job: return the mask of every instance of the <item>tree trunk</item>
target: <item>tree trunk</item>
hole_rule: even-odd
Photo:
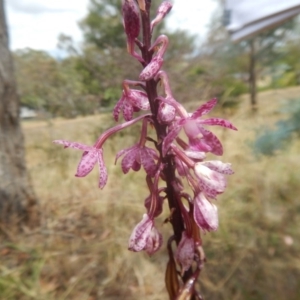
[[[256,111],[257,109],[256,81],[256,70],[255,66],[256,62],[255,57],[255,41],[253,38],[250,42],[250,46],[249,65],[249,89],[251,106],[253,111]]]
[[[38,222],[38,216],[37,199],[34,193],[26,167],[25,161],[24,140],[19,121],[19,98],[16,85],[12,56],[9,50],[8,41],[8,35],[3,0],[0,0],[0,221],[5,222],[15,220],[29,222],[30,226]]]

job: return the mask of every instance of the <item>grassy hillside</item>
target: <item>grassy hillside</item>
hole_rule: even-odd
[[[117,135],[106,145],[104,152],[109,174],[108,184],[103,191],[97,188],[97,168],[86,179],[73,177],[81,152],[71,149],[65,150],[52,144],[52,140],[61,138],[92,144],[100,133],[112,123],[110,115],[100,115],[70,120],[57,120],[50,123],[42,122],[24,122],[23,127],[26,139],[27,160],[33,183],[40,202],[42,213],[42,225],[33,230],[24,227],[21,234],[12,228],[2,228],[0,252],[1,256],[0,291],[1,299],[81,300],[110,299],[141,299],[158,300],[167,299],[164,284],[164,272],[167,259],[165,247],[151,258],[144,253],[132,253],[127,250],[127,241],[132,229],[139,220],[144,210],[143,201],[147,195],[142,172],[122,175],[120,165],[114,166],[114,156],[117,151],[132,144],[136,139],[138,128],[127,131],[128,135]],[[233,163],[235,175],[230,176],[226,193],[219,198],[220,227],[218,231],[204,236],[204,246],[208,261],[201,276],[200,287],[206,299],[247,300],[300,299],[300,233],[298,229],[300,222],[300,161],[299,157],[300,141],[296,139],[284,150],[271,157],[255,157],[249,146],[257,134],[266,126],[271,126],[281,117],[280,106],[300,94],[300,87],[283,90],[269,91],[259,94],[259,112],[253,116],[250,111],[247,96],[241,98],[239,107],[233,111],[214,110],[216,116],[229,118],[240,131],[236,132],[213,128],[223,143],[225,155],[221,160]],[[167,206],[157,225],[166,237],[169,233],[170,227],[162,223],[168,213]],[[189,103],[192,108],[200,103]]]

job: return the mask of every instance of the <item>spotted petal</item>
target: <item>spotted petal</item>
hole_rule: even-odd
[[[102,149],[99,149],[97,152],[97,157],[99,169],[99,182],[98,187],[102,189],[106,184],[108,177],[106,166],[105,166],[103,158],[103,153]]]
[[[137,90],[130,90],[129,93],[128,98],[131,103],[136,107],[142,110],[149,110],[150,108],[149,100],[147,94],[144,92]]]
[[[79,150],[85,151],[89,151],[93,149],[93,147],[89,146],[76,142],[72,142],[64,140],[54,140],[53,143],[58,144],[60,144],[64,146],[64,148],[73,148]]]
[[[133,108],[132,104],[128,101],[125,100],[123,103],[122,109],[123,115],[125,120],[128,121],[132,120],[133,116]]]
[[[139,77],[140,80],[146,81],[151,79],[154,78],[154,77],[160,69],[163,63],[163,59],[161,56],[157,55],[151,60],[151,61],[143,70],[140,74]]]
[[[116,163],[120,156],[121,157],[123,155],[124,155],[129,152],[133,150],[133,149],[137,147],[137,144],[133,146],[125,149],[120,150],[116,155],[115,161],[115,165]]]
[[[196,163],[194,168],[196,176],[198,177],[199,181],[199,186],[200,188],[206,196],[210,198],[214,198],[219,194],[223,193],[225,191],[226,185],[226,180],[224,175],[209,168],[204,165],[200,162],[201,163]]]
[[[216,155],[221,156],[223,153],[223,147],[221,143],[217,137],[211,132],[203,128],[200,129],[203,136],[202,139],[203,142],[211,147],[212,148],[208,151]]]
[[[215,98],[211,100],[202,105],[193,113],[191,117],[192,119],[196,119],[210,112],[214,107],[217,103],[217,99]]]
[[[147,214],[144,214],[142,219],[135,227],[129,239],[129,243],[128,248],[129,250],[137,252],[143,250],[146,246],[147,245],[147,241],[151,233],[152,228],[154,225],[153,219],[152,221]]]
[[[181,126],[177,126],[171,130],[164,139],[162,146],[162,152],[163,156],[165,156],[170,147],[172,143],[179,133],[181,129]]]
[[[210,118],[208,119],[200,120],[199,123],[205,125],[216,125],[231,129],[233,130],[237,130],[237,128],[230,122],[226,120],[219,118]]]
[[[153,226],[151,230],[150,234],[146,242],[146,244],[144,248],[145,251],[150,255],[154,254],[162,245],[163,239],[162,234]]]
[[[210,152],[212,149],[212,147],[206,143],[204,139],[202,138],[189,138],[189,147],[192,151],[196,152],[194,151],[206,152]]]
[[[131,148],[131,151],[127,152],[123,159],[122,160],[121,166],[124,174],[126,174],[129,172],[130,168],[132,168],[136,171],[140,169],[140,164],[135,164],[136,161],[139,155],[139,148],[136,146],[135,146]],[[139,162],[140,161],[136,162],[139,163]]]
[[[159,105],[158,115],[158,119],[160,123],[165,124],[167,124],[173,121],[175,117],[175,108],[172,106],[166,103],[162,103],[162,101]]]
[[[209,168],[211,168],[210,169],[220,173],[230,175],[234,173],[231,167],[231,164],[229,163],[224,163],[221,161],[213,160],[215,161],[208,161],[202,162],[202,166],[203,165]]]
[[[157,168],[156,164],[154,160],[154,157],[157,157],[156,152],[153,153],[150,148],[145,147],[141,149],[140,148],[140,153],[141,163],[143,166],[147,174],[147,175],[154,176]]]
[[[113,116],[116,122],[117,120],[118,122],[119,116],[119,115],[123,107],[124,99],[126,99],[122,96],[121,98],[116,104],[113,110]]]
[[[189,150],[185,150],[184,153],[190,158],[196,161],[202,161],[206,156],[205,152],[197,151],[194,150],[194,151],[191,149],[187,149]]]
[[[82,155],[82,157],[79,163],[77,169],[77,173],[74,175],[77,177],[84,177],[90,173],[93,169],[97,161],[98,156],[96,147],[95,149],[94,147],[91,151],[85,151]]]
[[[195,222],[202,230],[207,231],[213,231],[217,230],[218,226],[218,214],[217,207],[209,201],[206,198],[202,192],[195,197],[194,202],[194,214],[193,212]]]

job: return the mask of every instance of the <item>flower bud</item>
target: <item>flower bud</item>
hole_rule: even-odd
[[[135,40],[138,36],[140,31],[140,19],[139,10],[135,0],[122,0],[123,23],[126,35],[131,42]]]
[[[162,15],[160,16],[165,17],[166,14],[171,10],[173,5],[172,4],[170,1],[163,1],[160,5],[157,10],[157,15]]]
[[[153,30],[154,26],[156,26],[159,22],[163,21],[162,20],[166,15],[172,8],[172,3],[169,1],[163,1],[160,5],[157,10],[157,14],[155,18],[151,23],[151,31]]]

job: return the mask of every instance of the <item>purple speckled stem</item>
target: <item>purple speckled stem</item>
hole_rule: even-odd
[[[178,246],[181,239],[182,233],[184,230],[184,222],[181,213],[179,201],[180,201],[180,189],[177,185],[177,179],[176,181],[174,162],[173,156],[170,155],[163,157],[162,152],[162,142],[167,134],[166,125],[160,124],[158,121],[158,101],[155,101],[157,97],[157,82],[153,79],[146,82],[146,92],[149,99],[153,122],[156,131],[158,143],[157,144],[157,149],[159,152],[161,161],[164,167],[162,171],[166,180],[167,187],[166,192],[170,211],[173,212],[170,220],[174,233],[174,238]],[[145,11],[141,11],[143,45],[141,48],[142,56],[146,65],[150,63],[153,53],[150,49],[151,47],[151,42],[150,13],[151,0],[146,0],[146,7]],[[192,268],[191,268],[185,272],[182,277],[183,282],[186,283],[193,274]]]

